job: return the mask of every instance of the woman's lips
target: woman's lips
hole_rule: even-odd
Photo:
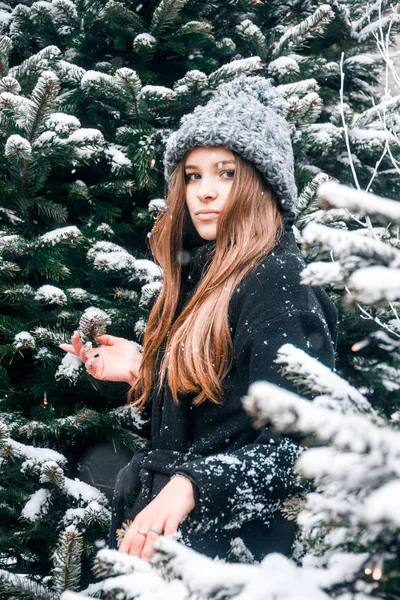
[[[217,212],[209,212],[205,213],[199,213],[195,216],[200,220],[211,220],[217,217],[219,213]]]

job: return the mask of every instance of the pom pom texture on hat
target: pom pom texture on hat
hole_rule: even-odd
[[[294,175],[294,159],[289,126],[285,118],[286,102],[269,81],[262,77],[241,75],[237,79],[219,86],[213,96],[205,106],[197,106],[193,112],[183,117],[179,129],[171,134],[167,141],[164,159],[164,173],[167,181],[177,165],[187,152],[197,147],[221,146],[238,154],[253,164],[262,174],[274,191],[284,213],[292,213],[297,201],[297,191]]]

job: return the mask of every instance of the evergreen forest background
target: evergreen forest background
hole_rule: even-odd
[[[298,586],[308,582],[304,598],[399,598],[400,583],[399,461],[400,341],[400,93],[399,52],[394,44],[399,31],[400,5],[386,2],[335,1],[325,4],[311,0],[123,0],[28,0],[0,3],[0,566],[1,598],[73,598],[72,592],[131,598],[291,598],[299,599]],[[165,197],[162,158],[166,140],[182,116],[207,101],[220,84],[244,73],[270,77],[288,102],[287,119],[291,125],[299,199],[294,231],[308,266],[304,283],[325,286],[339,310],[340,329],[334,378],[287,348],[280,358],[288,374],[315,397],[313,417],[300,419],[304,406],[286,398],[275,411],[263,406],[264,416],[282,430],[285,409],[299,417],[290,426],[319,434],[321,446],[303,453],[317,459],[298,466],[319,485],[321,503],[311,494],[299,515],[303,548],[295,562],[267,560],[234,586],[229,566],[215,564],[217,588],[194,576],[206,559],[189,555],[177,543],[161,539],[158,562],[148,571],[133,561],[122,564],[111,551],[101,550],[108,529],[110,502],[116,472],[142,444],[139,416],[126,404],[125,385],[99,385],[89,379],[80,361],[57,347],[79,329],[86,342],[103,331],[141,343],[148,312],[161,286],[162,274],[151,258],[146,240]],[[326,431],[323,411],[329,412],[332,429]],[[127,584],[117,579],[123,573],[132,576]],[[350,464],[354,478],[344,480]],[[279,574],[286,583],[273,586]],[[99,582],[93,584],[93,562]],[[321,467],[329,460],[330,472]]]

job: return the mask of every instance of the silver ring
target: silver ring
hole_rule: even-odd
[[[151,531],[159,535],[162,535],[163,533],[161,529],[155,526],[153,526],[150,528],[150,532]]]
[[[146,537],[148,533],[148,532],[143,531],[139,529],[137,532],[137,533]]]

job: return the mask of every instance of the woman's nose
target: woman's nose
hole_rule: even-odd
[[[200,200],[215,199],[217,196],[217,192],[214,178],[209,178],[203,177],[200,182],[197,192],[198,197]]]

